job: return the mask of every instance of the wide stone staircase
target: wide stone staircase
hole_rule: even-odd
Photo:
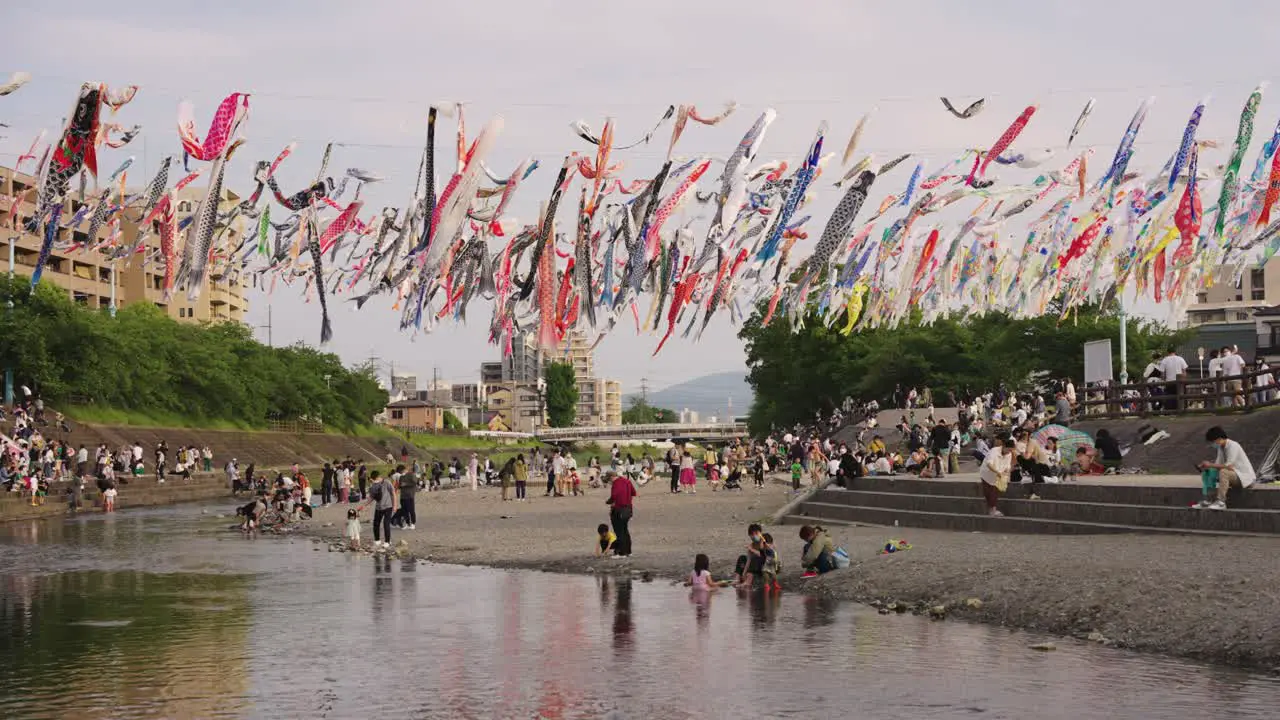
[[[823,489],[800,504],[784,519],[790,523],[860,524],[1006,533],[1087,534],[1143,532],[1148,533],[1273,536],[1280,535],[1280,491],[1270,489],[1232,490],[1228,497],[1228,511],[1192,510],[1189,506],[1200,499],[1200,489],[1189,485],[1159,484],[1159,478],[1143,477],[1132,485],[1071,483],[1063,484],[1012,485],[999,503],[1005,517],[989,517],[975,476],[956,480],[923,480],[912,477],[877,477],[856,479],[849,489]]]

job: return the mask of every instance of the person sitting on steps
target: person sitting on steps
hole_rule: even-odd
[[[1256,473],[1242,446],[1236,441],[1229,439],[1224,429],[1219,426],[1213,426],[1206,433],[1206,440],[1217,447],[1216,459],[1212,462],[1204,461],[1198,464],[1201,474],[1203,499],[1191,507],[1199,509],[1225,510],[1228,490],[1232,487],[1248,488],[1256,481]],[[1210,500],[1216,485],[1216,500]]]

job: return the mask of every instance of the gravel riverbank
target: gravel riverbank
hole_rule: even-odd
[[[765,526],[774,536],[784,563],[783,590],[884,605],[894,602],[919,612],[933,611],[951,617],[1088,639],[1114,646],[1232,665],[1280,669],[1280,539],[1129,535],[1071,536],[1000,535],[893,528],[832,526],[833,539],[851,553],[852,568],[820,578],[801,580],[797,563],[802,546],[794,526]],[[642,490],[631,525],[635,551],[628,561],[594,556],[595,525],[608,521],[603,489],[583,497],[547,498],[532,492],[528,503],[502,502],[497,488],[419,493],[417,530],[393,530],[393,541],[406,540],[408,553],[437,562],[575,573],[628,572],[674,581],[688,575],[695,553],[708,553],[716,577],[727,575],[746,544],[746,524],[764,520],[787,500],[783,486],[771,484],[766,490],[672,495],[652,485]],[[340,537],[345,521],[345,506],[318,509],[302,533],[329,539]],[[913,550],[880,556],[878,550],[890,538],[907,538]],[[372,538],[366,510],[362,532],[366,543]]]

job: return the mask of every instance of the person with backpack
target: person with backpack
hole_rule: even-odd
[[[400,507],[398,514],[402,521],[405,529],[412,530],[416,529],[416,515],[415,494],[418,489],[418,480],[414,473],[405,471],[404,466],[400,465],[396,469],[399,476],[397,483]]]
[[[370,497],[361,507],[373,504],[375,509],[373,518],[374,550],[390,549],[391,529],[391,520],[396,508],[396,494],[394,486],[376,470],[371,473]]]

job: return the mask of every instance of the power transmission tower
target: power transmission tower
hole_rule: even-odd
[[[641,382],[641,400],[642,404],[647,406],[647,387],[648,389],[647,381],[647,377],[642,377]]]

